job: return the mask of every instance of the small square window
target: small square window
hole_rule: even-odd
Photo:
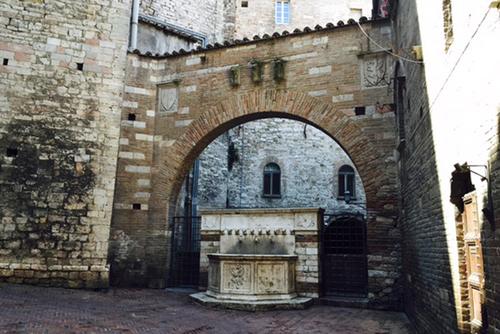
[[[361,18],[362,14],[362,9],[360,8],[350,8],[350,18],[352,18],[358,20]]]
[[[3,65],[6,66],[8,65],[9,59],[8,58],[4,58],[3,61]]]
[[[129,113],[128,116],[128,120],[131,121],[136,121],[136,114],[132,113]]]
[[[241,7],[248,8],[248,1],[242,1],[241,3]]]
[[[82,71],[83,71],[83,65],[85,64],[81,63],[76,63],[77,69],[77,70]]]
[[[366,113],[366,107],[362,106],[364,107],[355,107],[355,115],[358,116],[365,115]]]
[[[133,210],[141,210],[141,204],[137,203],[135,203],[131,206],[133,206]]]
[[[9,157],[16,157],[18,154],[18,149],[16,148],[7,148],[6,152],[6,156]]]

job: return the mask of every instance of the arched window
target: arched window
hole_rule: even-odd
[[[343,198],[349,191],[349,196],[354,199],[355,195],[355,176],[354,169],[350,166],[344,165],[339,169],[338,180],[338,196]]]
[[[263,195],[266,197],[281,197],[281,173],[280,168],[277,164],[273,163],[268,163],[264,168],[264,178]]]

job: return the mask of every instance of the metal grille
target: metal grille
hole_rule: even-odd
[[[353,216],[329,216],[325,215],[322,237],[323,267],[323,284],[324,290],[327,295],[366,295],[367,291],[367,269],[366,246],[366,235],[365,222],[361,217]]]
[[[186,217],[182,216],[173,218],[173,227],[172,268],[171,273],[170,286],[181,287],[197,287],[199,282],[200,239],[200,233],[201,217],[197,216],[191,217]]]

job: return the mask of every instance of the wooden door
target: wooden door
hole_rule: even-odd
[[[481,226],[479,218],[476,194],[475,191],[464,195],[464,210],[463,214],[464,232],[464,241],[467,270],[467,280],[471,315],[471,323],[473,331],[481,328],[483,323],[482,308],[484,301],[484,281],[483,260],[481,242]]]

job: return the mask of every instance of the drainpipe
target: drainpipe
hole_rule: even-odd
[[[131,28],[130,45],[130,49],[133,50],[137,49],[137,38],[138,32],[139,12],[139,4],[140,0],[133,0],[132,7]]]

